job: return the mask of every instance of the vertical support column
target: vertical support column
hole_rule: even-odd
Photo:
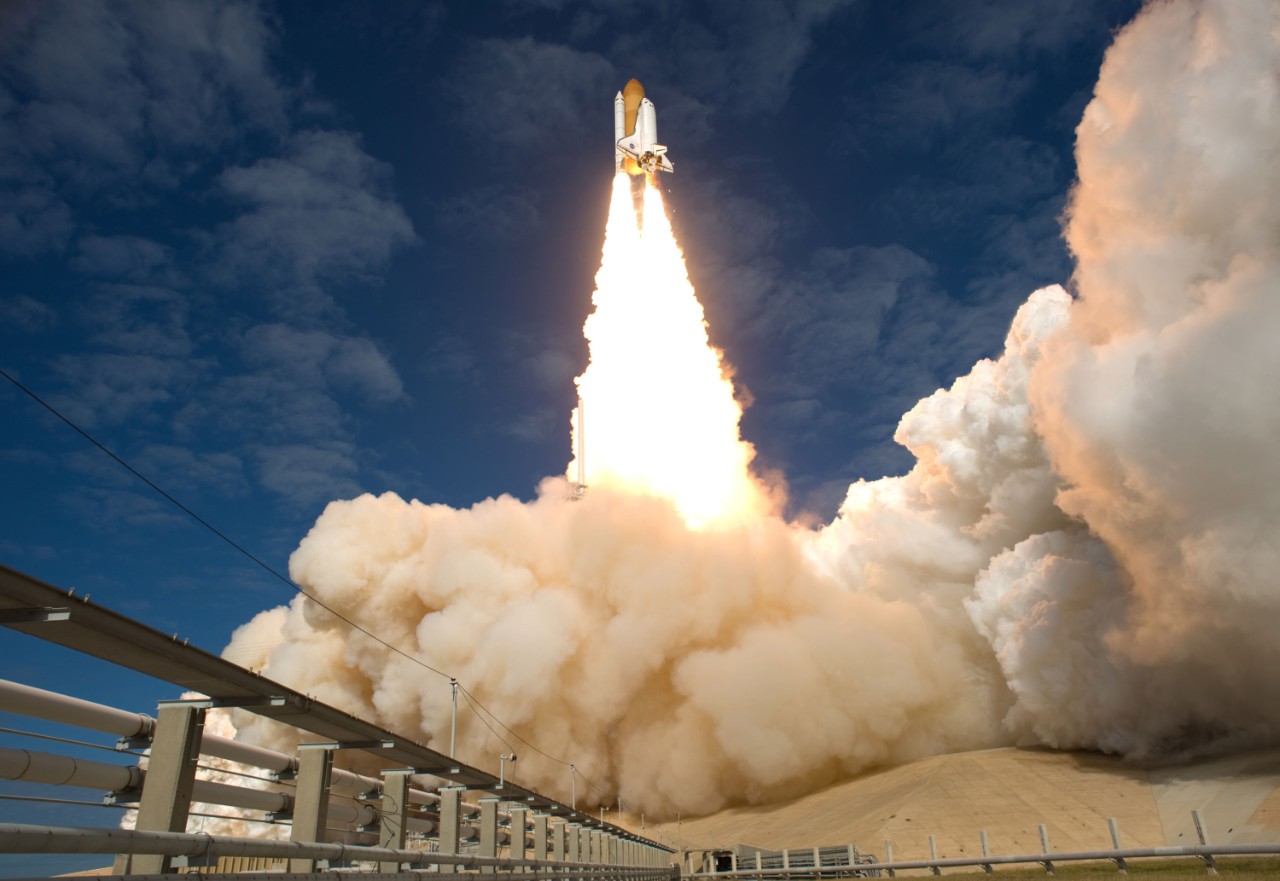
[[[891,863],[894,862],[894,858],[892,844],[891,840],[886,839],[884,843],[885,847],[885,862]],[[896,877],[896,873],[894,869],[886,870],[889,877]]]
[[[930,852],[930,859],[934,861],[938,860],[935,836],[931,834],[928,837]],[[932,874],[936,875],[940,875],[940,869],[936,864],[930,867]]]
[[[440,827],[438,833],[438,852],[445,854],[458,854],[460,849],[460,835],[461,787],[441,787],[439,791],[439,805]]]
[[[333,756],[333,750],[318,747],[309,749],[301,748],[296,784],[294,810],[290,839],[296,842],[321,843],[325,841],[328,806],[328,796]],[[290,859],[288,868],[291,873],[310,874],[316,871],[316,861],[312,859]]]
[[[314,843],[323,843],[326,839],[326,832],[330,784],[332,773],[333,751],[327,748],[300,748],[290,836],[291,841]],[[315,873],[318,861],[311,859],[291,859],[288,864],[290,873]]]
[[[600,830],[592,830],[590,838],[590,861],[595,864],[600,864],[605,861],[603,851],[605,833]]]
[[[988,838],[985,830],[980,830],[980,841],[982,853],[984,857],[990,856]],[[985,863],[981,866],[986,874],[992,874],[993,870],[992,864]]]
[[[589,827],[581,826],[578,831],[579,839],[579,857],[582,862],[591,862],[591,831]]]
[[[140,831],[185,832],[198,758],[205,712],[203,708],[179,705],[159,707],[150,757],[135,827]],[[118,874],[158,874],[171,872],[171,858],[159,855],[139,854],[117,856],[114,871]]]
[[[510,859],[523,860],[527,858],[527,844],[526,839],[528,810],[524,808],[513,808],[510,812],[510,834],[509,855]]]
[[[497,857],[498,813],[499,799],[494,797],[486,797],[479,800],[480,808],[480,827],[478,857]],[[495,868],[491,866],[481,866],[479,871],[486,874],[495,872]]]
[[[580,833],[581,828],[579,824],[571,823],[565,825],[568,840],[567,855],[568,862],[579,862],[583,861],[580,853],[581,838]]]
[[[533,819],[533,860],[548,860],[548,815],[541,813],[535,813]]]
[[[560,862],[566,861],[567,857],[566,838],[567,823],[557,820],[551,827],[551,859]]]
[[[384,772],[381,805],[381,814],[379,838],[379,846],[386,848],[403,849],[406,843],[405,828],[408,811],[409,770],[403,772],[397,771]],[[396,873],[400,871],[400,864],[396,862],[379,862],[379,871],[385,873]]]

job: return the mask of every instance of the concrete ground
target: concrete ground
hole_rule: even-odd
[[[656,837],[696,849],[723,847],[741,843],[769,849],[853,844],[884,859],[885,839],[891,840],[896,858],[928,857],[930,833],[935,837],[939,856],[967,856],[981,853],[979,830],[986,830],[992,853],[1039,853],[1039,824],[1046,825],[1052,851],[1111,848],[1107,818],[1117,819],[1123,847],[1196,844],[1191,810],[1200,810],[1212,843],[1280,842],[1280,748],[1165,769],[1143,770],[1099,754],[1006,748],[926,758],[905,766],[871,773],[789,802],[729,809],[714,815],[659,825]]]

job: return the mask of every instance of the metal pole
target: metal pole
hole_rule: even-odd
[[[576,812],[576,765],[570,763],[571,779],[571,806]]]
[[[456,757],[457,700],[458,692],[458,683],[456,679],[451,677],[450,680],[452,695],[452,713],[451,730],[450,753],[450,757]]]

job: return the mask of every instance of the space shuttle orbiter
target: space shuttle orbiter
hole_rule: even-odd
[[[652,101],[645,97],[644,89],[640,82],[633,77],[615,97],[615,171],[625,169],[629,174],[636,175],[658,171],[673,172],[674,166],[666,155],[667,147],[657,143],[656,109]]]

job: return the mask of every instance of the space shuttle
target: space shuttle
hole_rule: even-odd
[[[645,97],[643,85],[633,77],[615,97],[615,172],[625,169],[631,176],[658,171],[673,172],[674,166],[666,155],[667,147],[657,143],[656,109],[652,101]]]

